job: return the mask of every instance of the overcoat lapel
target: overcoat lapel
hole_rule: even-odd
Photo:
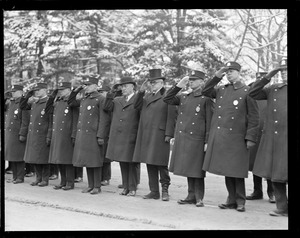
[[[160,91],[153,96],[152,97],[150,93],[149,97],[149,101],[148,99],[146,106],[147,107],[152,103],[162,98],[164,94],[165,90],[165,88],[162,88]]]

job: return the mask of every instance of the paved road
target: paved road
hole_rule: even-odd
[[[82,194],[81,190],[87,186],[87,178],[84,172],[84,181],[76,185],[75,189],[70,191],[54,190],[53,186],[59,183],[59,180],[51,180],[49,187],[33,187],[29,185],[35,178],[26,178],[25,183],[21,184],[5,183],[5,231],[84,230],[266,230],[288,230],[288,217],[271,217],[268,213],[275,209],[275,204],[268,203],[266,192],[266,182],[263,183],[265,199],[246,202],[246,212],[242,213],[232,210],[221,210],[216,205],[225,202],[227,194],[224,182],[224,177],[207,173],[204,203],[206,207],[198,208],[193,205],[179,205],[176,201],[187,196],[187,185],[186,178],[171,174],[171,184],[169,191],[171,197],[169,202],[164,202],[160,200],[145,200],[141,197],[148,192],[148,180],[145,164],[141,165],[141,180],[136,197],[129,197],[118,195],[121,190],[116,187],[122,181],[118,163],[114,162],[112,166],[112,179],[110,185],[102,187],[102,191],[99,195]],[[246,181],[247,194],[252,193],[252,174],[249,172],[249,177]],[[12,175],[5,175],[6,180]]]

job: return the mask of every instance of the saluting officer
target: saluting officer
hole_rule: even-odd
[[[265,76],[255,82],[252,86],[249,92],[250,96],[257,100],[267,100],[266,118],[260,144],[258,149],[253,171],[254,174],[261,177],[266,178],[271,180],[273,185],[277,209],[269,214],[273,216],[288,216],[288,206],[286,186],[288,179],[288,172],[287,133],[287,60],[283,60],[280,67],[274,69]],[[282,82],[271,85],[269,87],[265,87],[270,81],[273,76],[279,72],[281,71]]]
[[[249,87],[243,83],[240,74],[241,66],[236,62],[228,62],[225,67],[216,72],[215,77],[207,81],[202,91],[203,95],[216,99],[215,107],[210,129],[207,149],[203,166],[203,170],[219,175],[225,176],[225,182],[228,193],[227,203],[218,205],[222,209],[236,209],[237,211],[244,212],[246,199],[244,178],[247,178],[249,166],[249,148],[255,145],[257,138],[257,134],[259,119],[257,102],[248,96]],[[223,78],[225,71],[228,80],[230,83],[226,85],[214,88]]]
[[[12,96],[8,102],[5,123],[5,160],[9,162],[12,170],[13,176],[13,181],[9,181],[15,184],[22,183],[24,182],[25,168],[25,163],[23,159],[26,145],[26,140],[28,129],[30,114],[28,110],[20,110],[20,101],[23,94],[23,86],[16,84],[12,85],[11,89],[6,92],[11,92]]]
[[[54,189],[62,189],[66,191],[74,188],[74,181],[75,173],[74,168],[72,163],[73,151],[72,137],[74,125],[74,110],[68,105],[67,101],[69,97],[71,90],[71,82],[61,82],[57,88],[50,97],[48,101],[49,105],[51,103],[53,107],[53,125],[49,159],[49,163],[57,165],[59,169],[61,180],[60,184],[54,186]]]
[[[122,77],[119,84],[122,88],[122,97],[114,97],[115,93],[112,92],[107,94],[104,110],[112,112],[112,121],[110,129],[108,145],[106,157],[111,160],[120,162],[123,187],[124,188],[120,195],[135,196],[137,187],[138,179],[137,168],[138,170],[138,163],[133,162],[133,156],[136,140],[140,115],[139,110],[135,109],[133,103],[135,95],[134,89],[136,84],[131,77]]]
[[[21,100],[20,107],[21,110],[31,110],[30,121],[28,131],[26,147],[24,157],[24,162],[34,164],[36,175],[36,181],[31,183],[32,187],[37,185],[41,187],[48,186],[50,170],[49,163],[48,164],[49,156],[49,150],[51,141],[52,125],[52,110],[48,107],[46,107],[46,103],[48,99],[47,92],[47,84],[39,81],[33,89],[29,91],[25,97]],[[37,99],[37,101],[33,101],[32,104],[28,103],[29,98],[31,98],[33,94]]]
[[[267,104],[266,100],[257,100],[258,107],[259,113],[259,128],[258,132],[257,141],[255,145],[249,149],[249,171],[253,171],[253,168],[257,153],[258,147],[260,143],[263,128],[265,119],[266,109]],[[254,200],[261,199],[263,198],[262,179],[262,178],[253,174],[253,182],[254,188],[252,193],[245,198],[248,200]],[[267,179],[267,193],[269,197],[269,202],[271,203],[275,203],[275,199],[274,197],[272,183],[270,179]],[[261,78],[267,74],[267,72],[257,72],[256,75],[256,79],[260,79]],[[247,86],[251,86],[253,83],[253,81],[252,83]]]
[[[133,159],[134,162],[141,162],[146,163],[149,181],[150,193],[142,197],[145,199],[160,199],[159,186],[159,180],[162,187],[162,201],[168,201],[169,199],[168,188],[170,184],[170,178],[168,169],[170,148],[170,140],[174,137],[174,133],[176,114],[176,107],[167,104],[162,101],[166,91],[164,84],[165,77],[162,77],[161,73],[161,69],[150,69],[149,72],[150,78],[144,82],[136,96],[134,103],[134,108],[141,110],[137,139]],[[150,82],[152,92],[145,94],[146,86],[146,82]],[[160,181],[159,178],[159,173],[160,175]]]
[[[103,145],[104,141],[107,137],[109,122],[107,113],[103,111],[103,103],[104,97],[97,92],[98,78],[90,75],[83,83],[84,85],[85,94],[84,98],[79,101],[75,99],[77,94],[84,87],[80,86],[71,93],[68,101],[69,107],[76,107],[80,106],[76,137],[73,155],[73,165],[77,167],[86,167],[88,182],[88,188],[81,191],[84,193],[97,194],[101,192],[101,175],[104,158]]]
[[[204,205],[203,201],[205,186],[204,180],[205,176],[205,172],[202,169],[210,125],[212,114],[213,103],[211,99],[202,95],[202,89],[205,82],[205,74],[200,71],[192,70],[189,76],[184,77],[177,85],[170,89],[164,99],[165,102],[174,105],[178,105],[178,116],[176,126],[175,141],[171,156],[170,171],[177,175],[179,175],[187,177],[188,187],[188,196],[184,199],[177,200],[179,204],[196,204],[197,207],[203,207]],[[186,94],[177,95],[183,87],[184,89],[188,83],[192,91]]]

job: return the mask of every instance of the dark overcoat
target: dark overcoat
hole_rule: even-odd
[[[75,107],[79,106],[79,116],[77,126],[76,138],[72,160],[75,167],[102,167],[104,159],[104,155],[103,146],[98,144],[97,138],[105,139],[107,136],[106,132],[107,130],[108,117],[107,112],[103,111],[103,107],[104,97],[97,92],[93,92],[93,93],[87,96],[80,100],[76,100],[76,94],[71,93],[69,98],[68,103],[70,107]]]
[[[73,152],[74,148],[72,144],[72,136],[74,125],[72,124],[77,123],[74,114],[75,108],[70,107],[67,102],[67,98],[63,98],[65,99],[60,99],[56,100],[53,104],[53,121],[51,142],[49,159],[49,163],[54,164],[72,164]]]
[[[26,146],[24,157],[24,161],[27,163],[38,164],[48,164],[49,156],[49,151],[50,147],[46,143],[46,138],[51,138],[52,128],[52,111],[47,109],[46,104],[48,97],[44,97],[31,105],[27,103],[28,99],[24,100],[20,105],[21,110],[31,110],[30,121],[28,129],[27,141]]]
[[[257,153],[253,171],[255,175],[268,179],[274,182],[281,182],[283,183],[288,181],[288,163],[287,140],[288,142],[287,133],[287,83],[274,84],[269,87],[263,87],[270,82],[263,77],[261,80],[257,81],[253,84],[249,93],[250,96],[257,100],[267,100],[266,118],[259,147]]]
[[[176,120],[176,107],[171,105],[166,104],[163,100],[163,96],[165,95],[165,88],[163,88],[155,94],[149,93],[146,94],[141,92],[137,93],[134,104],[135,108],[137,108],[141,110],[137,139],[133,159],[134,162],[140,162],[153,165],[164,166],[168,166],[169,162],[170,144],[165,142],[165,137],[168,136],[172,138],[174,137],[175,124]]]
[[[257,152],[260,142],[263,129],[266,113],[266,111],[267,101],[263,100],[259,100],[257,101],[259,113],[259,126],[257,138],[257,141],[255,145],[249,149],[249,171],[252,171],[253,169],[254,163],[256,158]]]
[[[248,96],[249,87],[240,81],[235,83],[234,85],[230,84],[214,88],[220,81],[222,78],[214,77],[207,81],[203,89],[202,94],[209,97],[216,99],[215,107],[213,115],[209,134],[208,145],[203,166],[203,170],[219,175],[230,177],[243,178],[248,178],[249,160],[249,156],[246,144],[247,139],[256,143],[257,137],[257,133],[259,121],[258,107],[256,101]]]
[[[11,100],[8,106],[6,114],[5,123],[5,160],[14,162],[18,162],[23,161],[24,154],[26,145],[26,142],[19,142],[19,136],[27,137],[30,114],[29,110],[20,110],[19,106],[21,97],[15,100]]]
[[[137,135],[139,121],[140,115],[140,111],[134,108],[133,102],[136,95],[132,96],[126,103],[125,97],[114,97],[114,93],[108,93],[106,97],[104,109],[108,111],[112,112],[112,119],[109,136],[108,146],[107,150],[106,157],[111,160],[121,162],[133,162],[133,156]]]
[[[167,103],[174,105],[178,105],[178,116],[176,126],[174,147],[173,147],[170,164],[170,171],[177,175],[188,177],[201,178],[205,177],[205,173],[202,169],[205,154],[204,149],[204,145],[207,141],[212,115],[213,103],[211,99],[202,95],[201,89],[187,94],[176,95],[181,89],[181,88],[174,86],[167,94],[164,100]]]

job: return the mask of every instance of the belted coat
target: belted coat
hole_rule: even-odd
[[[216,99],[209,135],[207,149],[203,166],[203,170],[219,175],[230,177],[243,178],[248,178],[249,160],[249,152],[246,145],[247,140],[255,142],[257,141],[257,135],[259,120],[258,107],[256,101],[248,96],[249,87],[240,81],[236,82],[234,85],[230,84],[214,88],[220,81],[222,78],[214,77],[207,81],[202,91],[203,95]]]
[[[161,88],[156,94],[148,93],[145,96],[145,92],[138,92],[134,102],[134,107],[142,111],[141,112],[136,143],[134,152],[133,161],[136,162],[140,162],[153,165],[164,166],[168,166],[169,162],[170,144],[165,141],[165,137],[168,136],[172,138],[174,137],[175,124],[176,120],[176,107],[171,105],[166,104],[163,100],[166,91],[165,88]]]
[[[47,108],[46,104],[48,97],[43,98],[38,100],[38,101],[28,105],[28,98],[24,98],[20,104],[20,110],[31,110],[30,121],[29,125],[25,152],[24,156],[24,160],[26,163],[39,164],[48,164],[49,156],[49,151],[50,147],[46,143],[46,138],[51,138],[52,128],[52,111]]]
[[[108,115],[103,109],[104,97],[97,92],[94,92],[86,96],[80,100],[76,100],[77,93],[71,92],[68,101],[69,107],[79,107],[79,115],[78,119],[76,137],[73,154],[72,162],[75,167],[87,167],[91,168],[98,167],[102,167],[104,159],[104,154],[103,145],[98,145],[98,138],[104,139],[107,137]]]
[[[172,152],[170,164],[170,171],[177,175],[188,177],[201,178],[205,177],[205,173],[202,169],[205,154],[204,149],[204,145],[207,141],[210,127],[213,106],[213,102],[210,98],[203,96],[200,89],[187,94],[175,95],[182,89],[174,85],[174,87],[170,89],[164,99],[167,104],[178,105],[178,114],[175,135],[175,141]]]
[[[18,162],[23,161],[24,154],[26,146],[26,142],[19,142],[19,136],[27,137],[30,114],[29,110],[20,110],[19,106],[21,97],[10,101],[7,108],[5,119],[5,160],[14,162]]]
[[[74,134],[73,129],[77,130],[73,123],[77,123],[75,113],[76,113],[76,109],[69,106],[67,102],[67,98],[61,99],[56,99],[54,102],[54,98],[50,98],[52,99],[53,113],[53,122],[52,129],[50,150],[49,159],[49,163],[54,164],[72,164],[73,151],[74,149],[72,142],[72,134]]]
[[[112,120],[110,130],[107,150],[106,157],[112,161],[125,162],[133,162],[133,155],[136,141],[137,137],[138,127],[140,116],[140,111],[134,108],[134,104],[133,104],[136,94],[131,97],[127,102],[124,96],[114,98],[114,93],[108,93],[106,97],[105,103],[104,110],[112,112]]]
[[[270,82],[265,78],[263,78],[255,82],[252,86],[249,92],[250,96],[257,100],[267,100],[266,118],[259,147],[257,152],[256,159],[254,164],[253,173],[258,176],[268,179],[274,182],[281,182],[283,183],[288,181],[288,154],[287,145],[288,141],[287,132],[287,84],[285,83],[274,84],[268,87],[263,87]]]

